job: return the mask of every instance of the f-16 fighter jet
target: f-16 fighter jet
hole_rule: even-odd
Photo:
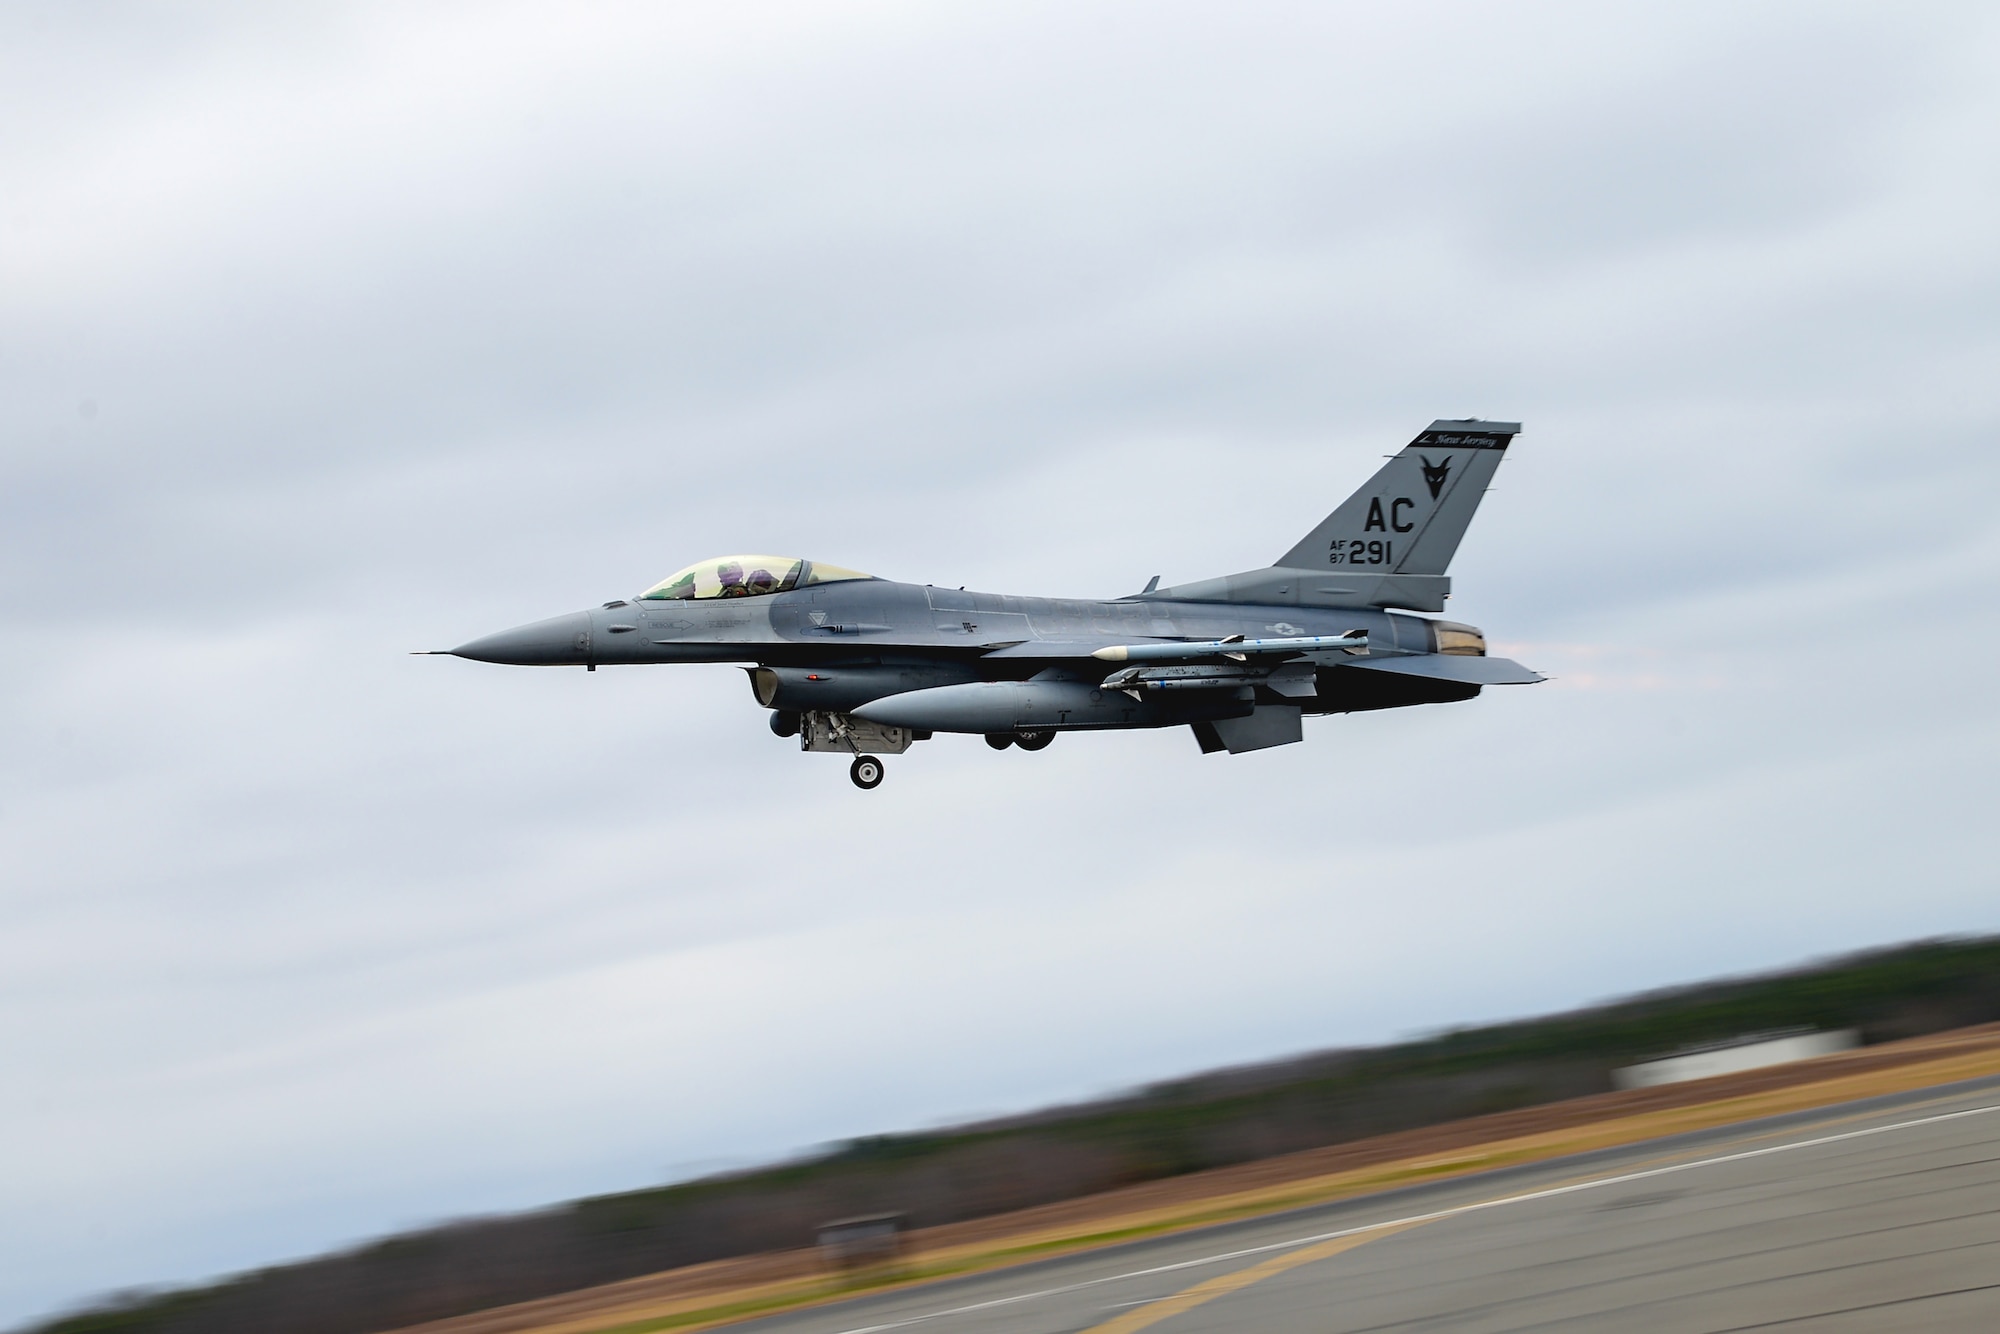
[[[480,638],[445,653],[483,662],[535,666],[712,663],[741,664],[778,737],[798,737],[802,750],[850,755],[852,782],[871,790],[883,781],[883,754],[900,754],[938,732],[981,733],[992,748],[1039,751],[1059,733],[1187,726],[1204,752],[1239,753],[1299,742],[1304,716],[1466,700],[1490,685],[1534,683],[1544,678],[1513,661],[1487,656],[1483,634],[1471,626],[1409,613],[1442,611],[1451,583],[1445,571],[1519,423],[1439,419],[1270,567],[1161,589],[1157,575],[1140,593],[1104,601],[999,595],[895,582],[815,560],[743,554],[698,562],[634,596]]]

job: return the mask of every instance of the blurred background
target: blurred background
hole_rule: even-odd
[[[2000,20],[1984,5],[1271,5],[1181,5],[10,6],[0,17],[0,1245],[0,1321],[17,1322],[113,1287],[194,1280],[436,1220],[679,1179],[825,1142],[1077,1100],[1196,1069],[1417,1034],[1914,937],[1995,930],[2000,424]],[[1435,416],[1526,423],[1456,561],[1452,613],[1555,681],[1451,706],[1309,721],[1305,746],[1203,757],[1187,733],[1066,738],[1036,755],[940,736],[860,794],[837,762],[775,738],[734,668],[521,670],[405,655],[635,591],[704,555],[771,549],[940,586],[1096,598],[1268,564]]]

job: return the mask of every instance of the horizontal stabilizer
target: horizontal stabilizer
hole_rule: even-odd
[[[1516,662],[1502,658],[1445,654],[1429,654],[1416,656],[1354,658],[1343,667],[1388,672],[1473,685],[1537,684],[1546,678]]]

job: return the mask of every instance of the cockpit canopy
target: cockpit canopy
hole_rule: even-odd
[[[763,555],[739,555],[704,560],[677,572],[640,595],[641,600],[693,600],[768,595],[810,585],[875,577],[846,568],[792,558]]]

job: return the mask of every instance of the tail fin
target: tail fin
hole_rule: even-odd
[[[1509,443],[1520,430],[1520,423],[1476,420],[1437,420],[1275,564],[1294,569],[1362,568],[1352,573],[1443,576]]]

